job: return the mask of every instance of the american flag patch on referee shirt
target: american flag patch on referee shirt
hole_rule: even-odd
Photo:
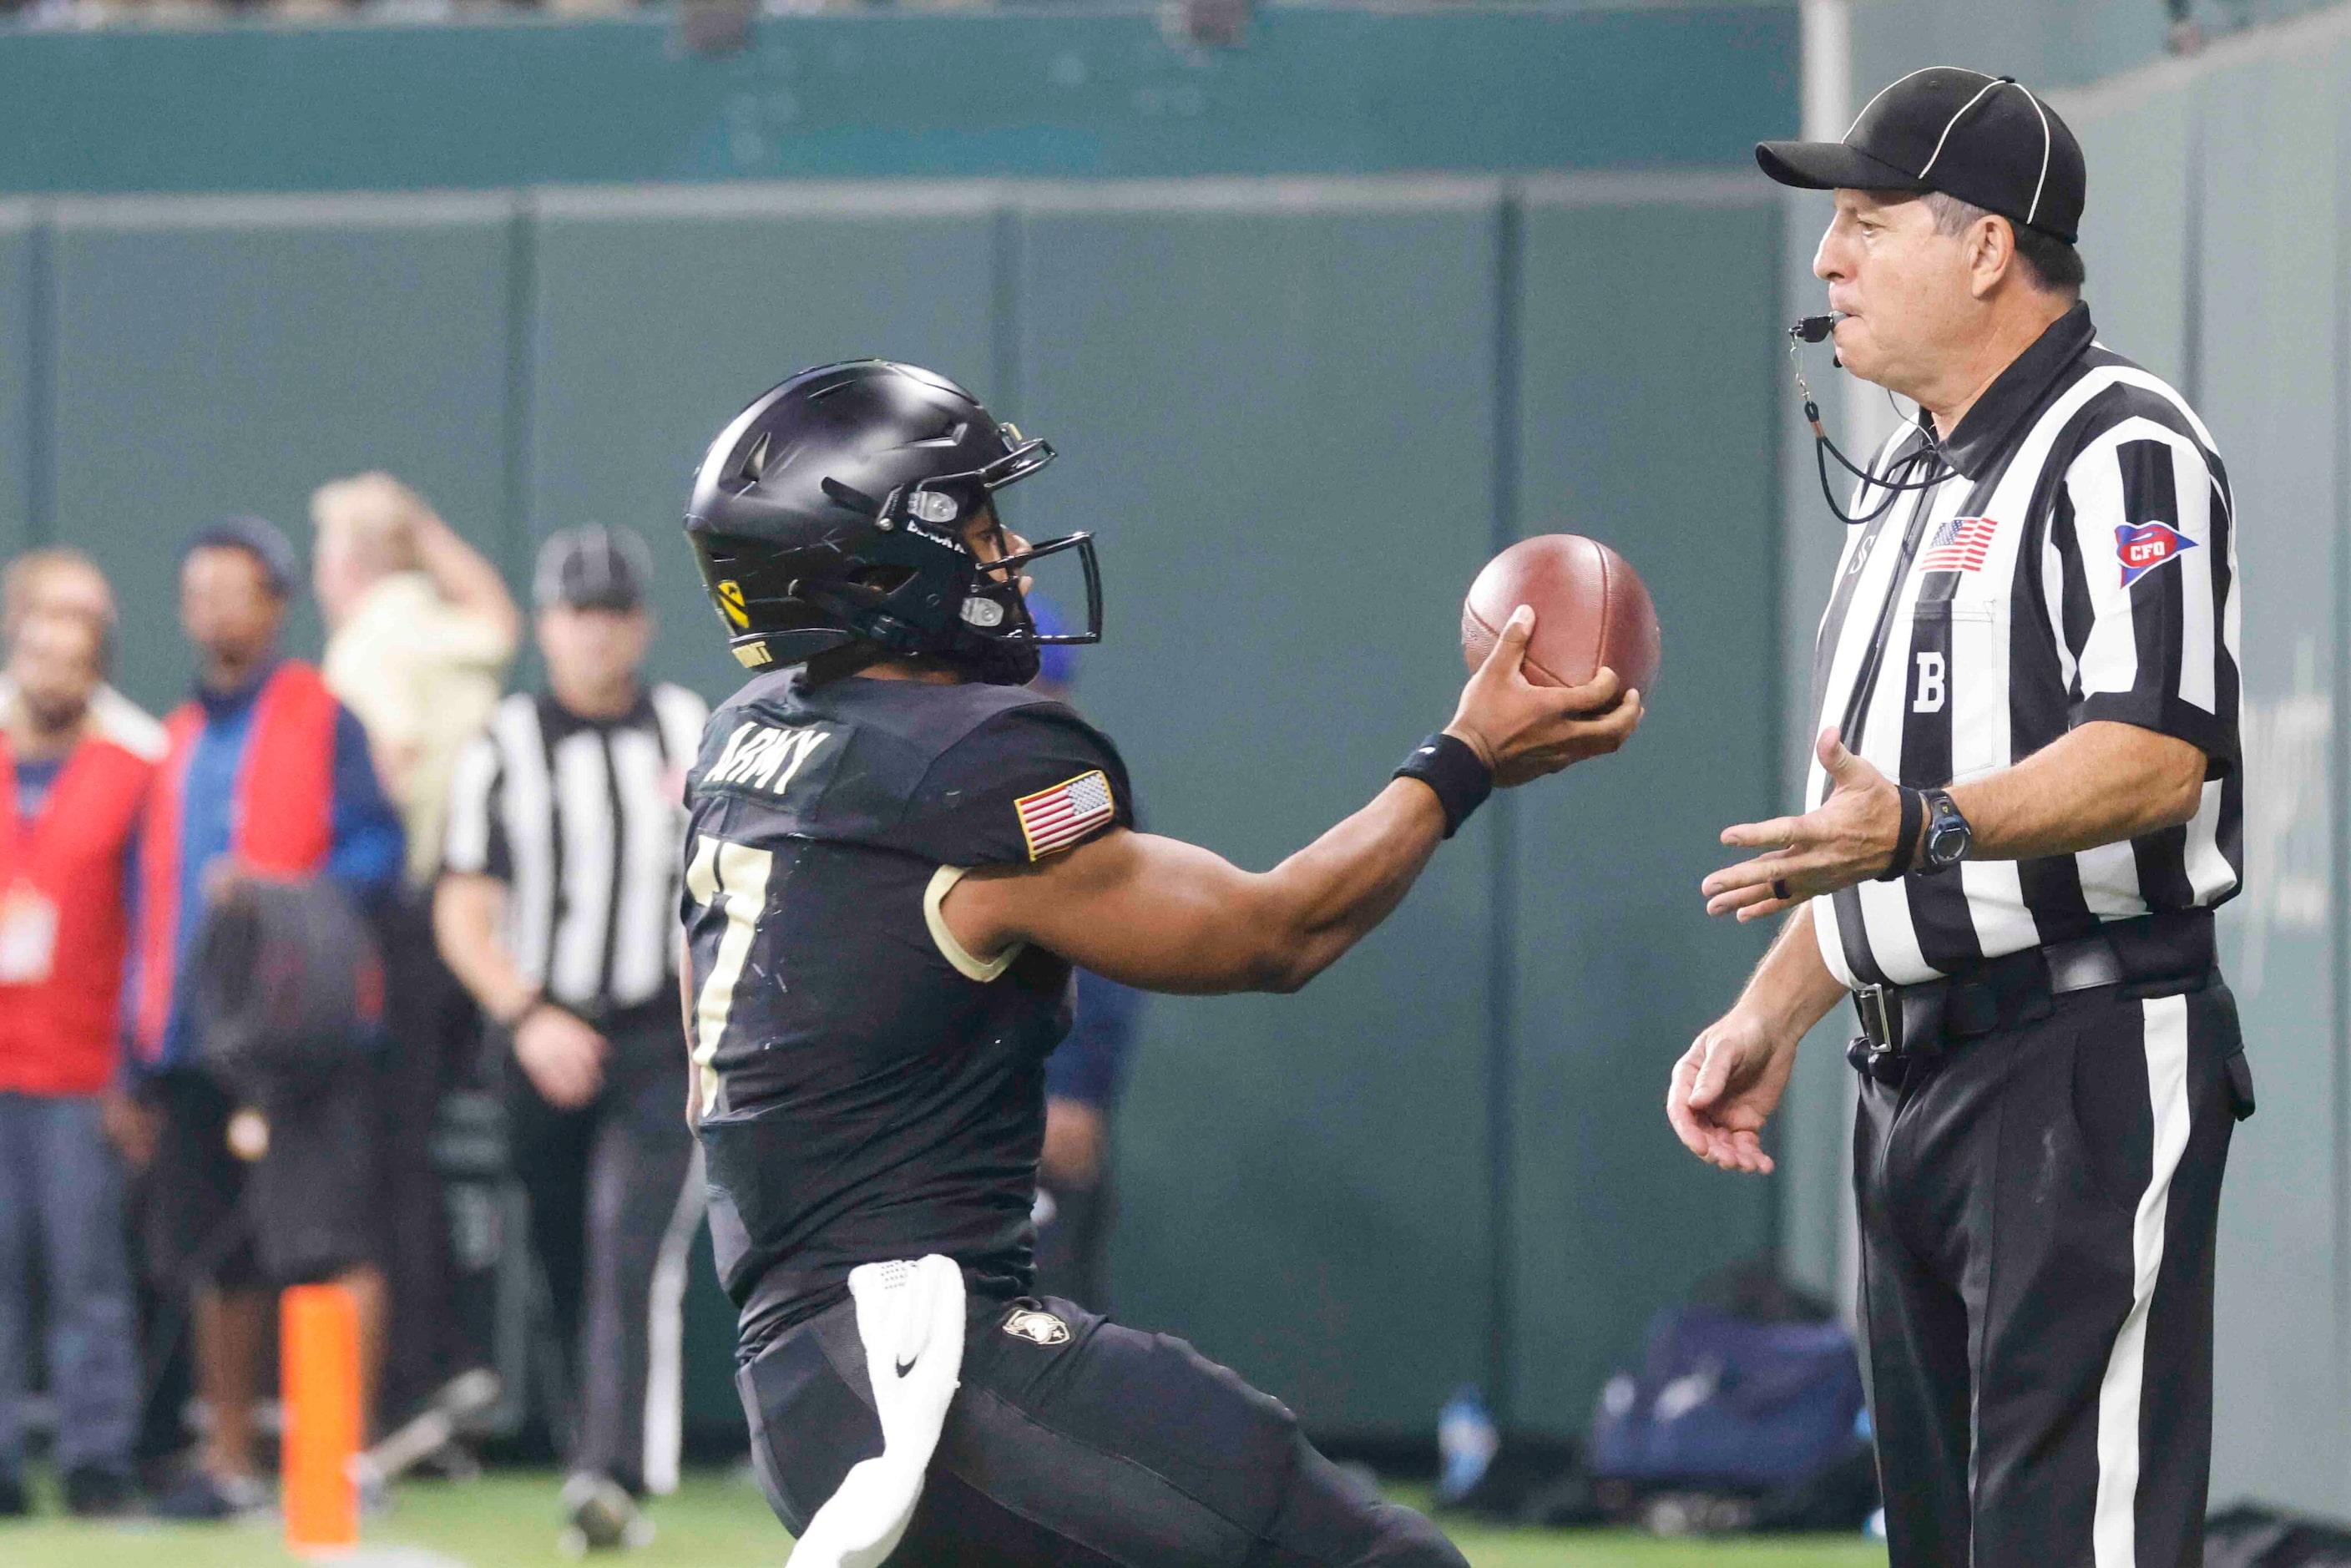
[[[1938,526],[1917,566],[1920,571],[1976,571],[1982,568],[1998,525],[1997,521],[1989,517],[1953,517]]]
[[[1052,788],[1019,799],[1014,804],[1032,862],[1075,844],[1094,830],[1112,821],[1116,811],[1107,776],[1099,769],[1081,774]]]

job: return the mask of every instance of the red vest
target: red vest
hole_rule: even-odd
[[[112,739],[95,737],[82,741],[65,761],[44,809],[27,831],[18,818],[15,758],[0,736],[0,910],[19,901],[45,904],[56,913],[46,978],[0,984],[0,1091],[54,1096],[95,1094],[113,1082],[120,1032],[122,974],[129,936],[125,862],[156,766]]]
[[[232,812],[231,853],[242,868],[269,875],[300,878],[321,869],[332,847],[333,769],[339,705],[314,667],[288,659],[278,665],[258,694],[244,755],[239,762]],[[166,717],[168,749],[151,795],[141,850],[140,971],[133,1034],[142,1059],[159,1057],[172,1003],[181,919],[183,800],[189,760],[206,722],[203,707],[192,700]]]

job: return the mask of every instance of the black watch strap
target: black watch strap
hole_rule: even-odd
[[[1889,866],[1874,879],[1882,882],[1898,881],[1912,869],[1917,861],[1926,819],[1926,803],[1922,791],[1897,785],[1900,811],[1896,842]]]
[[[1421,741],[1391,777],[1416,779],[1436,792],[1446,819],[1445,837],[1449,839],[1493,790],[1492,770],[1465,741],[1440,731]]]

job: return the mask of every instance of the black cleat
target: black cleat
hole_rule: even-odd
[[[649,1545],[654,1536],[653,1522],[643,1515],[628,1491],[607,1476],[584,1470],[570,1477],[562,1491],[568,1523],[559,1538],[559,1549],[567,1557],[577,1558],[591,1552],[622,1551]]]

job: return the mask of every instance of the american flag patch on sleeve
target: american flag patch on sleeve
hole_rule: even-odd
[[[1099,769],[1081,774],[1052,788],[1018,799],[1015,805],[1031,862],[1072,846],[1093,831],[1112,821],[1116,814],[1113,795],[1106,775]]]

